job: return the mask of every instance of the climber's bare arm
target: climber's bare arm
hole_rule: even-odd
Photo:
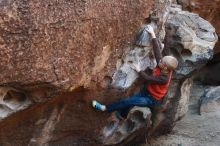
[[[167,74],[165,74],[161,72],[159,76],[157,76],[157,77],[146,74],[144,71],[140,71],[139,74],[141,78],[142,79],[147,82],[149,83],[158,84],[166,84],[168,82],[168,78]]]
[[[136,63],[133,64],[134,68],[134,71],[135,69],[143,80],[148,82],[149,83],[162,84],[166,84],[168,82],[168,78],[167,74],[166,74],[162,72],[161,72],[159,76],[156,77],[148,75],[143,71],[141,71],[141,66],[139,60],[136,65]]]
[[[146,26],[146,29],[150,34],[152,38],[153,47],[153,51],[158,65],[159,63],[160,59],[161,61],[162,56],[161,51],[161,47],[160,47],[158,39],[156,37],[155,33],[153,29],[149,24],[147,28]]]

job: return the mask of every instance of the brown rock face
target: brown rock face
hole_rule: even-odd
[[[77,89],[75,93],[66,94],[61,97],[54,98],[47,102],[33,105],[32,107],[26,110],[19,112],[12,116],[7,118],[0,122],[0,145],[29,145],[33,146],[46,145],[82,145],[86,146],[97,145],[101,145],[98,140],[101,127],[106,123],[107,115],[100,112],[95,112],[95,110],[91,110],[90,104],[87,97],[92,94],[96,94],[97,93],[87,91],[83,89]],[[13,140],[9,139],[13,138]]]
[[[148,17],[154,1],[150,0],[137,0],[133,1],[121,0],[110,0],[106,1],[88,0],[78,0],[42,1],[44,0],[37,1],[1,0],[0,5],[0,67],[1,69],[0,84],[5,84],[17,82],[23,84],[48,83],[69,89],[73,89],[79,86],[93,87],[97,84],[104,86],[111,79],[110,77],[115,69],[117,59],[121,57],[125,50],[131,46],[134,40],[135,35],[145,18]],[[95,111],[90,106],[91,102],[89,98],[102,97],[99,90],[89,92],[79,89],[73,94],[64,95],[42,103],[37,103],[25,110],[16,113],[6,118],[0,122],[0,145],[86,145],[101,145],[99,137],[100,131],[106,124],[108,114]],[[27,95],[35,101],[42,101],[37,98],[43,98],[47,95],[40,91],[36,91]],[[13,129],[9,133],[7,129]],[[12,137],[17,140],[9,140]],[[108,97],[111,97],[108,92]]]
[[[53,0],[47,1],[43,0],[21,1],[4,0],[0,2],[0,53],[1,83],[18,82],[23,84],[27,84],[37,82],[46,82],[67,88],[81,86],[90,86],[95,83],[99,82],[106,76],[111,76],[115,67],[116,61],[122,54],[128,45],[132,44],[134,35],[145,18],[149,16],[149,11],[153,4],[153,0],[143,0],[131,1],[123,0],[119,1],[113,0],[106,1],[86,0],[78,0],[74,1],[70,0],[65,0],[57,1]]]

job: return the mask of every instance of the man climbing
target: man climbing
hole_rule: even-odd
[[[94,100],[92,102],[92,106],[98,110],[110,112],[117,111],[116,113],[125,118],[130,108],[134,106],[145,106],[158,105],[166,93],[170,82],[173,70],[177,67],[178,63],[177,59],[175,57],[171,56],[164,56],[163,58],[160,50],[160,46],[153,29],[149,24],[146,28],[147,32],[151,34],[153,46],[153,51],[156,59],[157,65],[153,70],[151,75],[147,75],[145,72],[141,71],[140,64],[141,63],[135,64],[134,63],[134,68],[138,73],[141,78],[148,82],[146,88],[138,93],[123,99],[116,102],[105,105],[103,105],[98,102]]]

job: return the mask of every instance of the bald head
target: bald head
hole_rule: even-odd
[[[169,70],[175,70],[177,68],[178,64],[178,62],[176,58],[172,56],[164,56],[161,60],[162,63],[166,65]]]

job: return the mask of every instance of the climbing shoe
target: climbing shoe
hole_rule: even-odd
[[[95,100],[92,101],[92,106],[97,109],[103,111],[102,108],[104,106]]]

